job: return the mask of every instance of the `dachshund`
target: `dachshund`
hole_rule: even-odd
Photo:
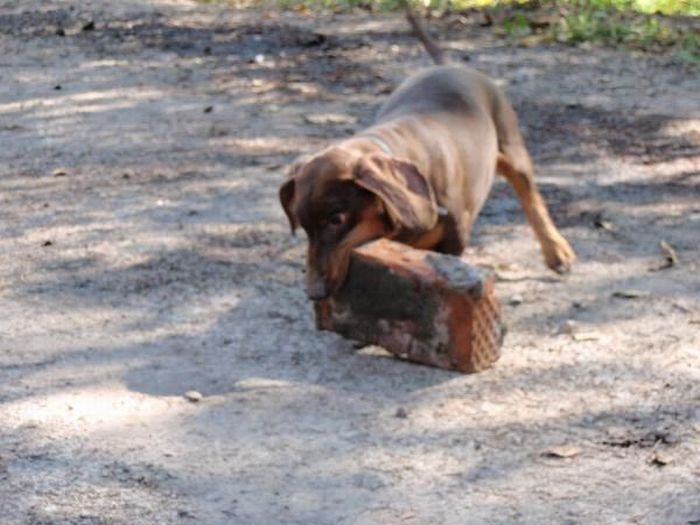
[[[574,251],[555,226],[534,179],[534,166],[519,129],[516,113],[502,91],[485,75],[471,68],[448,63],[443,52],[431,39],[404,1],[408,21],[436,64],[409,77],[384,101],[372,126],[315,154],[301,156],[291,166],[288,180],[279,188],[279,198],[293,232],[301,225],[308,237],[306,293],[313,301],[327,297],[341,288],[346,276],[353,248],[374,239],[384,237],[421,249],[460,255],[469,242],[471,228],[489,193],[497,172],[505,177],[514,189],[526,217],[539,242],[546,265],[560,274],[569,270],[575,258]]]

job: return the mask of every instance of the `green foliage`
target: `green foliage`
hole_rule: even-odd
[[[696,16],[700,14],[700,0],[590,0],[587,2],[582,2],[590,4],[599,9],[613,8],[622,11],[629,11],[650,14],[659,13],[668,15],[672,14]]]
[[[532,32],[528,18],[521,12],[515,12],[513,16],[504,20],[503,23],[503,29],[509,37],[516,38],[524,37],[530,35]]]
[[[677,25],[668,15],[691,17],[700,16],[700,0],[409,0],[418,8],[442,12],[457,11],[476,8],[488,11],[496,22],[495,29],[511,39],[535,38],[574,44],[589,42],[654,51],[672,52],[683,62],[700,64],[700,34],[697,30],[697,24]],[[271,0],[284,7],[298,9],[310,9],[345,10],[358,7],[375,10],[387,11],[399,9],[401,5],[400,0]],[[547,15],[547,21],[543,23],[535,20],[541,14]]]
[[[620,45],[650,51],[674,50],[679,58],[686,62],[699,62],[700,35],[691,28],[674,25],[671,20],[663,16],[640,13],[631,8],[635,0],[574,0],[565,2],[561,1],[556,2],[560,15],[558,22],[551,27],[551,36],[558,41],[571,43],[596,42],[616,46]],[[670,6],[671,0],[663,0],[666,8],[679,6]],[[688,9],[693,6],[689,3],[685,5]]]
[[[545,5],[575,6],[586,9],[604,10],[613,9],[621,11],[650,14],[654,13],[696,16],[700,16],[700,0],[541,0],[536,4]],[[385,11],[395,10],[401,6],[399,0],[278,0],[277,3],[286,7],[299,7],[341,10],[356,7],[370,8]],[[425,8],[442,11],[453,10],[461,10],[471,8],[495,8],[533,3],[529,0],[410,0],[414,5]]]

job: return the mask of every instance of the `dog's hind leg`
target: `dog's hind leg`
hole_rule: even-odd
[[[534,176],[534,166],[518,127],[517,116],[508,102],[502,98],[494,115],[499,143],[499,152],[497,164],[497,171],[506,178],[515,191],[528,221],[538,238],[545,261],[549,268],[560,273],[568,271],[575,258],[575,254],[568,242],[557,229],[552,220],[546,204],[539,191]]]

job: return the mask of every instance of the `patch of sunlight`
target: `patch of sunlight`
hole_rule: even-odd
[[[108,103],[100,104],[79,105],[78,107],[68,104],[64,107],[55,108],[45,111],[37,111],[37,117],[53,119],[61,118],[61,127],[77,125],[81,123],[80,117],[88,114],[121,110],[133,107],[135,101],[131,98],[126,100],[112,101]]]
[[[130,392],[123,385],[116,383],[110,386],[60,392],[41,396],[33,396],[8,404],[22,424],[35,424],[44,427],[60,427],[62,432],[77,434],[92,430],[121,427],[146,423],[150,425],[172,412],[175,400]]]
[[[497,421],[498,426],[506,427],[510,425],[536,425],[564,419],[579,419],[587,414],[641,406],[637,393],[647,390],[648,376],[618,378],[614,373],[606,374],[599,372],[595,379],[584,385],[579,385],[574,389],[568,389],[565,396],[554,399],[553,394],[562,387],[549,384],[527,392],[515,387],[509,393],[489,391],[489,401],[457,398],[441,400],[440,409],[436,410],[433,400],[413,403],[410,410],[412,425],[394,431],[396,435],[412,435],[418,427],[437,431],[462,433],[466,428],[487,429]],[[508,375],[526,374],[534,377],[538,371],[529,364],[521,370],[514,368]],[[610,395],[600,399],[596,398],[601,388],[611,389]],[[536,367],[546,374],[551,366]],[[615,360],[609,360],[611,370],[614,370]],[[510,379],[506,376],[503,383],[508,384]]]
[[[66,110],[57,110],[56,115],[75,113],[75,105],[80,105],[80,110],[85,111],[89,110],[82,104],[88,104],[103,108],[124,103],[120,101],[128,100],[131,104],[135,101],[142,101],[162,97],[162,92],[158,90],[139,87],[129,88],[122,87],[118,88],[99,91],[92,91],[53,97],[35,98],[0,104],[0,113],[21,112],[37,108],[50,108],[66,106]]]
[[[100,60],[86,61],[79,63],[78,69],[82,70],[86,70],[102,68],[125,67],[130,66],[133,62],[129,60],[123,59],[102,59]],[[139,64],[143,67],[144,64]]]
[[[666,136],[673,137],[684,137],[691,134],[700,136],[700,119],[687,119],[685,120],[674,120],[665,124],[661,129],[661,133]],[[688,137],[691,139],[694,137]]]
[[[278,137],[256,137],[252,138],[233,138],[224,141],[227,145],[246,151],[264,152],[269,151],[277,151],[287,149],[287,139],[283,139]]]
[[[253,377],[236,381],[235,386],[243,390],[275,389],[292,388],[296,386],[295,383],[288,381],[258,377]]]

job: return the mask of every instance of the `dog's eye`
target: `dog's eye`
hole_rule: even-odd
[[[342,226],[347,221],[348,213],[338,212],[329,215],[327,219],[328,224],[335,227]]]

